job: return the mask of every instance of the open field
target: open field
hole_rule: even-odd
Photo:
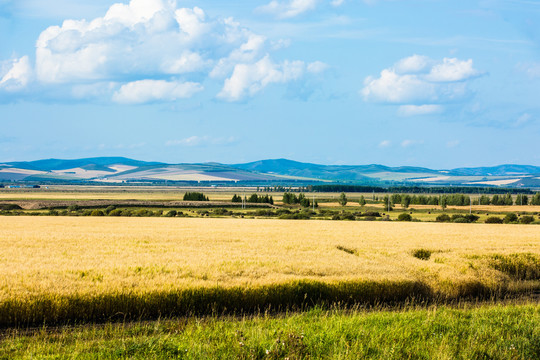
[[[434,298],[457,299],[467,296],[488,296],[496,293],[534,291],[540,290],[540,239],[538,226],[510,225],[307,221],[186,218],[5,217],[0,217],[0,326],[49,322],[108,320],[118,314],[151,318],[160,314],[202,313],[227,308],[247,311],[272,305],[285,307],[325,301],[365,302],[382,301],[402,301],[411,296]],[[430,253],[424,261],[414,256],[416,250],[426,250]]]
[[[391,359],[540,359],[540,305],[536,304],[507,306],[495,305],[459,309],[430,307],[426,309],[407,309],[399,311],[343,311],[314,309],[305,313],[291,314],[283,317],[227,318],[214,317],[198,319],[166,320],[148,323],[109,324],[104,326],[87,326],[48,330],[44,329],[31,333],[14,331],[0,339],[0,359],[21,359],[45,358],[112,359],[122,358],[139,359]]]

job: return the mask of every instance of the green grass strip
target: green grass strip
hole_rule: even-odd
[[[159,321],[150,323],[111,324],[101,327],[94,326],[58,329],[53,331],[43,330],[31,335],[13,332],[0,340],[0,359],[116,359],[120,358],[143,359],[434,359],[540,359],[540,304],[504,306],[500,305],[466,309],[454,309],[445,307],[399,311],[360,312],[328,311],[317,308],[305,313],[298,313],[281,317],[262,316],[242,319],[213,317],[200,319]]]

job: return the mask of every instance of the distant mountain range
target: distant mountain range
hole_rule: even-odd
[[[51,159],[26,162],[0,163],[0,181],[59,182],[82,181],[102,183],[149,182],[247,182],[315,182],[319,181],[361,184],[366,183],[398,182],[422,185],[460,185],[522,187],[540,187],[540,167],[528,165],[502,165],[494,167],[462,168],[447,170],[436,170],[419,167],[389,167],[381,165],[324,165],[298,162],[286,159],[264,160],[248,163],[231,165],[215,163],[193,164],[169,164],[158,162],[146,162],[120,157],[101,157],[95,158],[69,160]]]

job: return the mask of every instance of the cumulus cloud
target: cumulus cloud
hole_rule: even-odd
[[[28,85],[33,73],[36,82],[44,86],[70,88],[69,95],[79,99],[101,97],[125,104],[160,101],[173,101],[190,96],[203,89],[202,82],[208,79],[226,83],[222,94],[235,90],[229,90],[242,76],[242,69],[259,69],[264,72],[266,65],[274,68],[269,75],[263,76],[249,75],[250,91],[241,91],[225,98],[240,100],[245,95],[253,94],[271,83],[283,83],[296,79],[297,68],[301,62],[287,61],[275,66],[270,59],[270,54],[275,48],[275,44],[262,35],[256,34],[230,18],[209,18],[201,8],[179,8],[174,0],[131,0],[128,4],[118,3],[111,6],[104,16],[89,20],[66,20],[59,26],[51,26],[41,33],[36,43],[36,59],[34,72],[27,56],[12,62],[7,70],[0,72],[0,90],[18,90]],[[302,73],[325,71],[323,63],[312,63],[310,69],[303,69]]]
[[[540,77],[540,63],[529,63],[527,64],[518,64],[518,69],[526,73],[529,77],[533,78],[537,78]]]
[[[298,79],[308,72],[316,73],[322,71],[325,66],[321,63],[312,63],[307,65],[301,61],[295,61],[291,62],[287,61],[277,64],[273,62],[272,62],[268,56],[253,64],[240,64],[235,66],[232,76],[226,80],[223,88],[218,97],[230,101],[236,101],[248,96],[252,96],[263,89],[270,84],[279,83],[284,83]]]
[[[237,139],[234,137],[223,137],[201,136],[193,136],[182,139],[176,140],[171,140],[166,143],[166,146],[173,147],[173,146],[192,147],[198,147],[214,145],[230,145],[236,143]]]
[[[440,105],[435,105],[404,105],[400,106],[398,110],[398,114],[405,117],[421,115],[425,115],[436,114],[442,113],[444,111],[444,107]]]
[[[383,142],[382,140],[378,146],[381,148],[386,148],[390,146],[392,145],[390,144],[392,144],[390,140],[383,140]]]
[[[30,80],[32,75],[32,68],[28,56],[24,56],[20,58],[10,61],[5,62],[2,64],[0,64],[0,90],[4,90],[9,92],[16,91],[23,89],[26,87]]]
[[[318,4],[318,0],[300,0],[278,1],[274,0],[266,5],[257,8],[258,12],[271,14],[279,18],[290,18],[295,17],[308,11],[315,9]]]
[[[142,80],[129,83],[122,86],[113,96],[113,100],[118,103],[125,104],[137,104],[158,101],[173,101],[184,98],[189,98],[194,94],[203,90],[203,88],[200,84],[191,82],[172,82],[161,80]]]
[[[364,82],[364,87],[360,92],[366,101],[402,105],[397,112],[405,116],[432,114],[445,110],[441,104],[463,100],[468,92],[468,82],[482,74],[474,68],[472,59],[466,60],[460,60],[456,58],[445,58],[441,61],[434,60],[426,56],[414,55],[397,62],[393,67],[382,70],[379,77],[367,77]]]
[[[407,139],[402,141],[401,145],[403,148],[407,148],[418,145],[421,145],[425,142],[422,140],[413,140]]]

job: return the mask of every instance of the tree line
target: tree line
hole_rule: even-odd
[[[316,200],[314,204],[302,193],[298,194],[298,196],[294,194],[289,192],[285,192],[283,196],[283,200],[282,200],[284,204],[292,205],[296,205],[298,204],[302,206],[307,208],[312,206],[313,205],[315,205],[315,207],[318,207],[318,204]]]
[[[272,204],[273,206],[274,202],[273,197],[268,195],[260,196],[256,194],[252,194],[249,198],[245,198],[246,203],[261,203]],[[234,194],[231,201],[234,203],[241,203],[242,201],[242,197],[236,194]]]
[[[334,192],[338,193],[342,192],[355,193],[367,193],[371,192],[380,193],[398,193],[421,194],[439,194],[443,193],[450,194],[494,194],[509,193],[514,195],[517,194],[535,194],[530,189],[512,188],[482,187],[452,186],[423,187],[417,186],[401,186],[387,187],[350,185],[318,185],[306,187],[304,191],[309,192],[313,191],[320,192]]]

